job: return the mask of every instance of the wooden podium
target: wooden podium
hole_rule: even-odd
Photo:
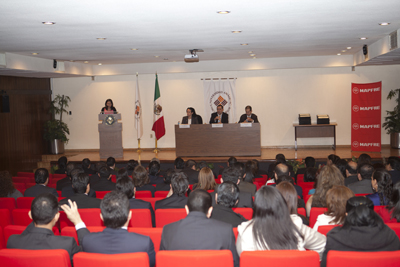
[[[106,158],[110,157],[119,158],[123,158],[122,135],[122,123],[117,123],[121,118],[121,114],[99,114],[98,118],[101,122],[98,126],[99,133],[100,149],[100,158]]]

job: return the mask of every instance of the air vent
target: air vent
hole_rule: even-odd
[[[390,50],[397,49],[398,47],[398,41],[397,30],[395,31],[391,33],[390,33],[389,37],[390,41]]]

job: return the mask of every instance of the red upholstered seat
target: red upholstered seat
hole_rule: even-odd
[[[3,230],[4,234],[4,239],[6,245],[10,236],[13,235],[18,235],[22,233],[26,228],[26,226],[16,225],[9,225],[3,228],[5,229]]]
[[[311,207],[309,222],[310,220],[310,227],[312,228],[316,222],[318,216],[321,214],[325,213],[327,210],[327,208],[325,208],[313,207],[312,209]]]
[[[96,191],[96,198],[103,199],[106,194],[112,191]]]
[[[379,266],[386,267],[399,266],[400,262],[400,251],[392,251],[370,252],[364,252],[342,251],[329,251],[327,257],[327,267],[352,267],[356,266],[369,267],[375,267]]]
[[[152,227],[152,224],[151,213],[149,209],[131,209],[132,215],[130,222],[128,226],[131,227],[138,227],[136,228],[143,227]]]
[[[12,224],[11,213],[9,209],[0,209],[0,227],[5,227]]]
[[[146,198],[152,198],[152,195],[151,191],[136,191],[135,196],[135,198],[139,199]]]
[[[305,251],[291,250],[290,252],[287,250],[269,250],[264,251],[246,251],[242,252],[240,260],[240,267],[280,267],[285,266],[308,267],[318,267],[320,266],[318,253],[314,251]]]
[[[156,191],[155,194],[155,198],[164,198],[168,195],[169,191]],[[143,201],[143,198],[142,199]]]
[[[54,178],[58,180],[59,180],[66,177],[66,174],[50,174],[49,176],[52,178]]]
[[[159,250],[161,241],[162,231],[164,229],[160,228],[128,228],[128,231],[144,235],[150,237],[154,245],[155,252],[157,253]]]
[[[187,214],[185,209],[158,209],[155,211],[156,227],[162,227],[165,225],[185,218]]]
[[[240,214],[248,220],[251,220],[253,215],[253,209],[251,208],[233,208],[233,211],[236,213]]]
[[[1,198],[0,199],[0,209],[6,209],[10,210],[10,212],[14,209],[16,208],[16,202],[14,198],[7,198],[3,197]]]
[[[69,226],[61,229],[61,235],[64,236],[68,236],[73,237],[76,241],[79,246],[79,244],[76,230],[74,226]],[[100,232],[104,230],[105,226],[87,226],[87,229],[91,232]]]
[[[67,251],[62,249],[46,250],[33,250],[11,249],[0,250],[0,261],[2,267],[53,267],[55,266],[60,267],[71,267],[71,263],[69,255]]]
[[[156,255],[156,259],[157,267],[187,267],[188,265],[191,267],[233,267],[233,259],[231,251],[227,250],[191,250],[193,251],[185,250],[179,250],[177,251],[159,251]]]
[[[306,212],[305,208],[298,208],[297,211],[298,215],[302,215],[306,217]]]
[[[34,173],[32,172],[18,172],[17,175],[19,177],[29,177],[34,178]]]
[[[297,184],[299,185],[303,183],[304,183],[304,174],[298,174],[297,177]]]
[[[17,199],[17,208],[20,209],[31,209],[31,205],[33,200],[34,200],[34,197],[21,197]]]
[[[6,248],[6,245],[4,237],[3,229],[4,228],[0,227],[0,249]]]
[[[88,226],[104,226],[103,222],[100,217],[100,209],[98,208],[95,208],[91,209],[79,209],[79,213],[83,222]],[[69,226],[74,226],[67,217],[64,211],[60,211],[60,216],[59,220],[60,224],[61,231],[64,227]]]
[[[16,182],[12,183],[14,184],[15,189],[19,191],[23,194],[23,193],[26,189],[26,185],[25,183],[21,183]]]
[[[304,196],[308,195],[309,190],[313,189],[314,183],[312,182],[305,182],[301,184],[298,185],[302,188],[302,195]]]
[[[153,198],[149,197],[151,198],[141,198],[141,200],[151,203],[151,204],[153,208],[154,210],[155,208],[155,203],[156,201],[164,199],[166,197],[155,197]],[[157,193],[157,192],[158,191],[154,192]]]
[[[376,211],[381,217],[385,223],[397,223],[397,221],[394,217],[392,220],[391,215],[391,211],[390,213],[388,209],[385,208],[387,207],[383,207],[381,208],[377,211]],[[382,206],[377,206],[380,207]],[[375,211],[375,208],[374,209]]]
[[[322,225],[324,226],[319,226],[318,228],[318,232],[320,232],[320,233],[325,235],[326,236],[329,231],[336,227],[340,227],[340,225]]]
[[[149,267],[149,263],[148,254],[144,252],[131,253],[117,254],[102,254],[94,253],[80,252],[74,255],[73,262],[75,267],[119,267],[126,266],[145,267]]]
[[[22,184],[30,183],[34,182],[33,178],[25,177],[12,177],[13,184],[14,183],[24,183]]]

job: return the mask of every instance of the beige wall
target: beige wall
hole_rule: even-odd
[[[386,110],[394,107],[394,102],[385,100],[389,90],[400,88],[400,66],[389,66],[356,67],[355,71],[351,71],[351,67],[313,68],[207,72],[158,74],[166,126],[166,135],[158,141],[159,147],[175,147],[174,125],[185,115],[186,107],[193,106],[201,116],[204,112],[204,103],[202,77],[236,77],[237,118],[243,113],[245,105],[252,105],[254,113],[258,115],[262,128],[262,146],[294,146],[294,131],[292,125],[297,119],[299,113],[310,113],[314,122],[316,114],[329,114],[332,122],[337,122],[337,145],[350,145],[351,139],[351,83],[364,83],[382,81],[382,121]],[[90,78],[53,78],[53,93],[69,95],[72,101],[69,109],[73,114],[66,117],[66,122],[69,126],[71,134],[66,149],[94,149],[99,147],[97,115],[107,98],[112,98],[117,109],[122,115],[124,148],[137,148],[137,138],[134,123],[135,75],[120,75],[116,76],[96,76],[95,81]],[[152,123],[152,106],[154,94],[154,74],[139,75],[139,84],[143,109],[144,129],[141,145],[144,148],[154,147],[154,136],[150,138]],[[300,139],[298,145],[328,145],[332,143],[332,139]],[[389,144],[389,138],[382,129],[382,144]],[[203,118],[207,123],[209,118]]]

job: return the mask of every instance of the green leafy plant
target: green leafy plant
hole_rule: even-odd
[[[67,133],[69,136],[69,129],[67,124],[62,121],[62,117],[63,113],[67,113],[68,112],[65,108],[69,106],[70,98],[67,96],[61,95],[63,96],[57,95],[51,103],[50,109],[49,111],[52,115],[52,119],[46,122],[44,128],[44,139],[50,141],[56,139],[58,139],[64,142],[68,142]],[[56,119],[56,115],[60,115],[59,119]]]
[[[287,160],[287,164],[291,165],[293,168],[294,173],[297,173],[297,170],[300,168],[305,168],[305,164],[302,159],[299,159],[295,160]]]
[[[386,113],[389,116],[385,117],[385,121],[382,125],[382,126],[387,132],[387,134],[396,133],[396,132],[400,132],[400,87],[399,89],[395,89],[390,91],[387,97],[388,101],[395,97],[396,105],[392,111],[388,111],[387,109]]]

